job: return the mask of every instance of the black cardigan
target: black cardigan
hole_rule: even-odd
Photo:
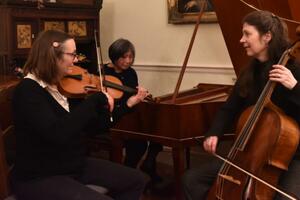
[[[111,75],[117,77],[121,81],[124,86],[127,86],[135,89],[138,85],[138,79],[136,71],[131,67],[119,73],[115,71],[113,67],[109,67],[107,63],[106,65],[105,63],[104,68],[105,75]],[[132,109],[127,106],[127,101],[133,94],[128,93],[124,93],[122,97],[120,99],[116,100],[115,99],[115,104],[113,112],[114,123],[115,123],[123,116],[127,113],[132,111]]]
[[[232,128],[232,126],[239,116],[244,109],[251,105],[255,104],[265,85],[268,79],[268,72],[272,64],[261,63],[257,60],[254,61],[255,72],[254,76],[255,92],[254,98],[242,97],[239,91],[240,77],[237,81],[233,88],[233,90],[229,97],[227,101],[222,107],[218,113],[210,129],[206,134],[206,137],[211,136],[216,136],[220,137],[227,131]],[[272,102],[284,111],[287,115],[291,117],[300,125],[300,68],[299,64],[295,63],[289,63],[289,68],[294,76],[298,82],[295,87],[291,90],[285,88],[282,84],[278,83],[276,86],[271,98]]]
[[[107,99],[103,93],[97,93],[90,96],[73,110],[69,113],[43,88],[33,80],[25,78],[21,82],[16,88],[13,97],[13,113],[17,144],[16,163],[15,167],[17,179],[24,180],[54,175],[69,174],[73,174],[80,173],[84,164],[85,151],[82,142],[83,131],[92,119],[96,118],[103,113],[104,105],[107,105]]]

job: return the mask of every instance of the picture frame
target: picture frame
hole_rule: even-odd
[[[27,49],[31,48],[32,44],[32,28],[31,24],[17,24],[16,27],[16,35],[17,43],[16,45],[17,49]]]
[[[68,34],[72,35],[70,36],[79,37],[83,37],[87,36],[87,22],[85,21],[68,21]]]
[[[199,13],[200,10],[199,5],[199,0],[167,0],[168,6],[168,23],[171,24],[178,24],[195,23],[197,20]],[[205,0],[207,4],[207,7],[204,12],[200,21],[200,23],[215,23],[217,22],[217,18],[216,14],[213,9],[213,6],[211,0]]]
[[[59,30],[64,32],[66,31],[65,26],[65,22],[63,21],[44,21],[44,29],[45,31],[50,30]]]
[[[61,3],[66,4],[71,4],[82,5],[86,5],[91,6],[95,5],[95,0],[59,0]]]

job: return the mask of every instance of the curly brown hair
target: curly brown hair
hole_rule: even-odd
[[[253,11],[245,16],[242,22],[254,26],[257,30],[261,36],[269,32],[270,32],[272,37],[268,45],[268,51],[267,49],[268,57],[268,65],[269,67],[278,62],[283,52],[288,48],[289,44],[288,32],[287,25],[279,17],[268,11]],[[252,92],[254,83],[254,76],[255,70],[253,66],[256,65],[257,62],[254,58],[246,68],[242,70],[239,87],[240,95],[244,97],[249,96],[253,96]]]

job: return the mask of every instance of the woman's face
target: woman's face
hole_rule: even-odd
[[[129,68],[133,63],[133,58],[134,60],[133,53],[130,51],[127,52],[115,62],[115,68],[117,72],[120,72]]]
[[[242,44],[245,49],[248,56],[254,57],[263,62],[264,60],[265,62],[268,58],[268,51],[267,53],[268,48],[268,44],[271,38],[271,34],[267,33],[263,35],[261,35],[255,27],[244,22],[242,32],[243,34],[241,40],[240,38],[240,43]]]
[[[76,51],[76,45],[74,39],[68,39],[63,44],[62,43],[63,47],[62,57],[58,59],[57,64],[59,68],[59,71],[61,76],[65,76],[68,72],[69,67],[74,65],[73,64],[73,63],[78,61]]]

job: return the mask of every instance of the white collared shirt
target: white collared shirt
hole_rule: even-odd
[[[41,80],[40,80],[33,74],[29,73],[23,78],[28,78],[33,80],[37,82],[41,87],[46,89],[51,95],[65,110],[69,112],[69,104],[66,97],[59,92],[56,85],[50,85]]]

